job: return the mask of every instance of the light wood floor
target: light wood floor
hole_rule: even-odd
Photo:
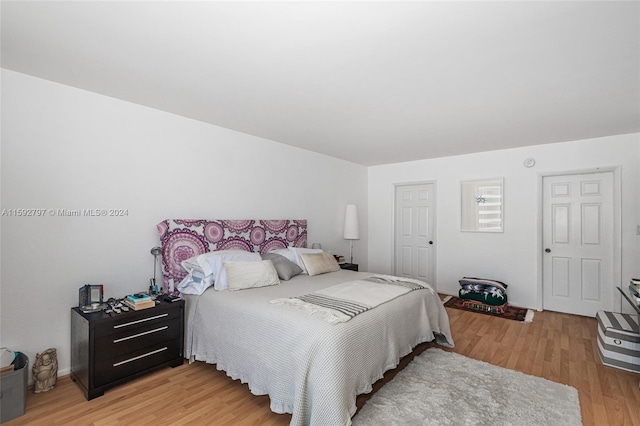
[[[447,308],[456,345],[453,351],[469,357],[569,385],[578,389],[584,425],[640,425],[640,375],[602,366],[596,348],[597,323],[595,319],[551,312],[536,312],[534,322],[528,324]],[[5,425],[221,425],[289,425],[290,415],[278,415],[269,411],[269,397],[252,395],[247,386],[232,380],[213,366],[202,363],[185,364],[174,369],[169,368],[107,391],[104,396],[86,402],[78,386],[67,377],[59,379],[55,389],[41,394],[28,393],[25,414]],[[434,345],[422,344],[403,360],[399,368],[389,372],[374,387],[375,392],[414,356]],[[359,409],[370,395],[360,395],[357,402]]]

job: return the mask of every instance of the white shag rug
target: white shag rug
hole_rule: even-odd
[[[389,382],[371,397],[352,420],[354,426],[400,425],[404,426],[431,425],[477,425],[542,426],[561,425],[565,426],[582,425],[578,393],[575,388],[512,370],[507,369],[436,348],[430,348],[415,358]]]

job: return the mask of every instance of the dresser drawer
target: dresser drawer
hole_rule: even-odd
[[[108,321],[95,325],[95,331],[96,337],[102,337],[129,331],[136,332],[141,329],[152,327],[154,323],[170,320],[177,318],[182,314],[179,309],[164,309],[156,307],[137,312],[124,316],[114,317],[112,321]]]
[[[95,358],[96,362],[113,358],[118,355],[124,355],[142,350],[149,347],[169,341],[173,341],[180,338],[181,331],[180,326],[180,322],[171,319],[162,321],[154,320],[149,322],[145,322],[144,325],[121,331],[104,337],[96,336],[95,347]]]
[[[181,357],[180,345],[176,339],[147,347],[142,350],[135,351],[106,360],[100,361],[96,361],[94,375],[95,386],[98,387],[130,376],[145,370]]]

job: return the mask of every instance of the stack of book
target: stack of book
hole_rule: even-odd
[[[640,303],[640,278],[632,278],[630,282],[629,289],[631,295],[635,297],[635,299],[636,303]]]
[[[142,293],[137,293],[139,294],[134,294],[126,296],[123,300],[123,303],[130,308],[136,311],[149,308],[155,307],[155,302],[149,295]]]

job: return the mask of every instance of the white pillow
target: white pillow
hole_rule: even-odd
[[[188,272],[190,272],[194,270],[194,269],[203,272],[199,263],[198,262],[198,257],[203,255],[198,255],[200,256],[195,256],[181,262],[181,266]]]
[[[312,276],[337,271],[341,269],[333,255],[327,252],[320,253],[302,253],[301,257],[307,269],[309,275]]]
[[[247,262],[241,261],[228,261],[224,260],[223,264],[227,274],[228,288],[230,291],[244,289],[268,286],[279,284],[280,282],[277,272],[271,260],[266,260],[257,262],[251,261]]]
[[[268,252],[270,253],[274,253],[280,255],[293,262],[295,261],[291,252],[288,248],[284,248],[286,249],[278,249],[270,251]]]
[[[214,282],[214,288],[217,290],[224,290],[228,289],[228,281],[226,269],[223,264],[224,261],[246,261],[261,262],[262,259],[259,253],[242,251],[237,252],[221,254],[217,256],[211,256],[207,257],[207,261],[215,277]]]
[[[291,260],[303,269],[302,275],[308,273],[306,268],[304,262],[300,256],[303,253],[320,253],[324,250],[320,249],[313,249],[294,247],[288,247],[291,254],[292,259]]]
[[[200,278],[195,276],[191,274],[189,274],[178,284],[177,289],[180,293],[185,294],[189,294],[200,295],[209,287],[213,284],[213,277],[204,278]]]
[[[188,274],[199,279],[203,279],[206,278],[205,274],[202,268],[198,262],[198,255],[189,259],[182,261],[181,265],[185,271],[186,270]]]
[[[215,278],[214,272],[211,267],[208,258],[227,254],[242,253],[248,253],[247,251],[239,250],[222,250],[209,252],[195,256],[181,262],[181,266],[190,274],[200,277],[207,277],[212,276]]]
[[[228,288],[226,271],[222,263],[224,260],[237,261],[261,261],[262,259],[259,253],[249,252],[241,250],[220,250],[206,253],[193,257],[182,262],[181,265],[189,274],[181,283],[185,288],[189,285],[193,286],[194,281],[199,289],[203,285],[211,285],[213,282],[215,290],[224,290]],[[189,294],[202,294],[201,293],[186,293]]]

